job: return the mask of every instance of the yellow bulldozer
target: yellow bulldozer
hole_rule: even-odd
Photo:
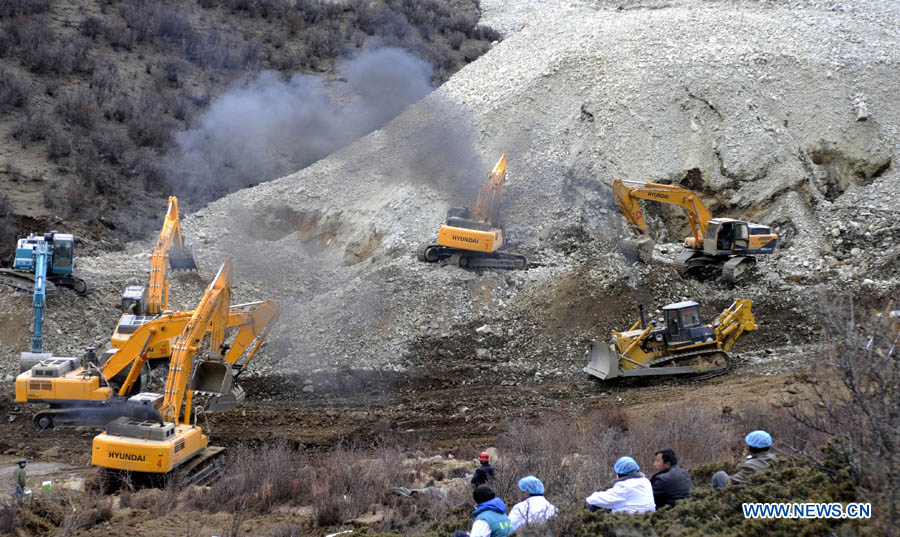
[[[736,298],[732,304],[718,315],[712,323],[702,324],[700,312],[700,304],[694,301],[684,301],[662,307],[663,319],[659,326],[647,321],[643,307],[639,307],[639,319],[625,332],[612,331],[611,343],[594,343],[591,352],[591,362],[583,369],[587,373],[604,380],[623,377],[693,374],[699,379],[716,376],[724,373],[728,366],[728,351],[745,332],[754,331],[758,328],[752,312],[752,300]]]

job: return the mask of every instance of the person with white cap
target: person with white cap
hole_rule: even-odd
[[[772,444],[772,436],[764,430],[755,430],[745,436],[746,450],[746,457],[742,463],[738,472],[730,476],[725,471],[718,471],[712,477],[712,488],[723,488],[730,484],[744,484],[750,482],[750,477],[753,473],[768,468],[776,458],[770,451]]]
[[[637,514],[656,511],[652,487],[649,479],[640,471],[640,467],[633,458],[625,456],[618,459],[614,466],[614,470],[618,477],[610,489],[595,492],[586,498],[590,510],[601,508],[609,509],[614,513],[624,512],[630,514]]]
[[[557,510],[544,496],[545,489],[541,480],[534,476],[526,476],[519,480],[520,497],[521,501],[512,508],[509,514],[509,518],[512,525],[511,533],[524,525],[540,525],[556,515]]]

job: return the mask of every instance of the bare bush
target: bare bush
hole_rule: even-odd
[[[900,516],[900,489],[896,485],[900,480],[900,416],[896,403],[900,398],[900,354],[897,347],[900,334],[900,318],[885,311],[877,315],[865,315],[860,318],[851,299],[832,300],[824,306],[822,340],[818,359],[813,361],[807,384],[808,394],[793,411],[794,417],[814,431],[837,438],[833,445],[836,455],[849,464],[860,492],[872,499],[875,504],[872,511],[876,527],[886,529],[895,528]]]
[[[62,129],[56,128],[51,131],[47,148],[47,153],[51,160],[57,160],[70,155],[73,149],[73,141],[71,136]]]
[[[85,129],[92,129],[95,123],[102,113],[93,93],[85,88],[79,88],[68,92],[67,91],[56,107],[56,112],[62,116],[64,120],[71,124],[79,126]]]
[[[39,14],[48,11],[54,3],[54,0],[3,0],[0,4],[0,18]]]
[[[99,495],[88,495],[78,504],[74,502],[73,503],[71,512],[67,513],[56,534],[62,537],[68,536],[83,530],[89,529],[112,518],[112,498]]]
[[[94,16],[88,16],[80,23],[79,28],[80,33],[84,36],[93,39],[105,34],[105,27],[101,18]]]
[[[128,50],[132,50],[137,43],[139,38],[138,34],[134,29],[130,28],[125,24],[110,24],[105,27],[104,32],[104,37],[113,49],[117,50],[121,49]]]
[[[91,79],[90,87],[93,91],[97,102],[102,105],[106,101],[115,94],[116,90],[120,87],[121,83],[118,73],[118,69],[114,63],[108,62],[94,69]]]
[[[3,69],[0,69],[0,111],[8,111],[12,108],[24,106],[27,102],[34,92],[34,87],[31,82]]]
[[[29,111],[14,125],[12,133],[13,137],[19,141],[22,148],[27,148],[32,142],[44,140],[50,134],[52,126],[48,119],[41,112],[33,113]]]
[[[133,116],[125,122],[130,138],[139,146],[144,147],[163,148],[170,142],[173,126],[170,120],[168,120],[159,113],[141,113]]]
[[[459,50],[466,38],[465,33],[458,31],[452,31],[448,37],[448,43],[453,50]]]

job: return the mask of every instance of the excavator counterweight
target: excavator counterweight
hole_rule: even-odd
[[[699,304],[691,300],[668,305],[662,308],[663,317],[658,328],[652,321],[647,323],[642,306],[639,318],[630,329],[622,332],[612,331],[611,343],[595,342],[591,350],[591,362],[584,368],[585,372],[603,380],[619,377],[693,374],[701,378],[707,378],[725,373],[728,366],[728,352],[743,333],[758,329],[752,311],[752,300],[735,298],[733,304],[724,310],[710,324],[702,324]]]

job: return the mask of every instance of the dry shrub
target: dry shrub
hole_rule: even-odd
[[[253,449],[247,446],[240,446],[228,452],[230,463],[223,478],[217,481],[207,490],[196,493],[192,499],[192,503],[199,508],[214,511],[225,510],[232,513],[247,511],[259,513],[266,513],[276,506],[288,502],[299,494],[302,488],[308,488],[311,484],[300,454],[286,443],[280,442]]]
[[[93,39],[105,33],[105,27],[101,18],[94,16],[88,16],[80,23],[79,28],[80,33],[84,36]]]
[[[0,18],[39,14],[48,11],[54,3],[54,0],[4,0],[0,2]]]
[[[56,111],[69,123],[89,130],[93,128],[96,122],[101,115],[101,111],[93,93],[85,88],[80,88],[66,92],[56,107]]]
[[[873,524],[881,531],[895,530],[900,522],[900,438],[900,414],[897,403],[900,399],[900,315],[890,313],[890,307],[876,314],[860,314],[851,299],[834,299],[823,305],[823,327],[818,360],[812,361],[812,369],[808,376],[807,393],[792,411],[794,417],[813,431],[836,438],[832,445],[836,458],[848,461],[859,492],[873,502]]]
[[[113,514],[111,497],[95,494],[91,494],[82,498],[80,503],[73,502],[71,511],[67,513],[63,521],[55,535],[62,537],[68,536],[83,530],[86,530],[111,519]]]
[[[18,528],[17,517],[19,511],[18,502],[14,500],[5,499],[0,502],[0,534],[5,534],[14,532]],[[0,204],[1,206],[5,197],[0,199]],[[2,223],[2,217],[0,217],[0,223]]]
[[[47,153],[50,159],[55,161],[61,158],[69,156],[73,149],[73,141],[71,136],[63,130],[58,128],[53,128],[50,133],[47,149]]]
[[[44,140],[48,137],[52,130],[52,126],[49,120],[41,113],[33,113],[29,110],[14,126],[12,132],[13,137],[19,141],[22,148],[27,148],[32,142]]]
[[[12,108],[24,106],[35,91],[32,83],[4,69],[0,69],[0,111],[8,111]]]

